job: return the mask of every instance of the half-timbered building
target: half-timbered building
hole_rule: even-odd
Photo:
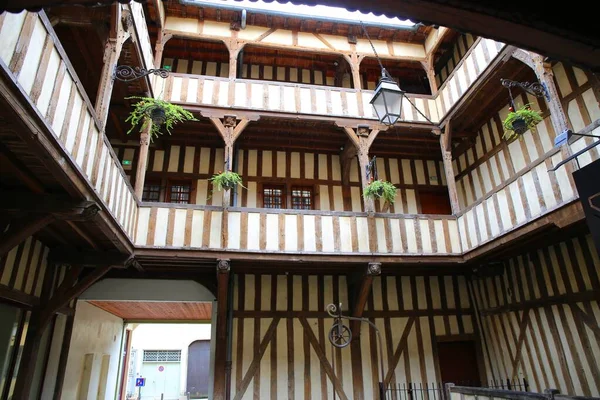
[[[552,388],[571,396],[600,397],[600,258],[576,175],[600,164],[600,82],[598,76],[580,64],[524,50],[515,45],[437,25],[372,22],[197,1],[153,1],[92,7],[60,6],[0,15],[0,399],[124,399],[130,340],[127,323],[146,321],[189,321],[212,324],[210,399],[379,399],[382,388],[387,399],[500,396],[497,392],[453,391],[442,383],[488,386],[491,381],[536,394]],[[169,133],[155,136],[126,120],[138,96],[156,98],[184,108],[198,120],[179,123]],[[500,80],[541,83],[544,95],[536,96],[520,88],[510,89],[516,104],[539,110],[543,120],[516,140],[505,140],[503,122],[509,112],[509,92]],[[391,127],[380,122],[370,103],[382,72],[380,62],[406,93],[399,120]],[[363,199],[363,191],[375,175],[398,188],[394,204]],[[209,179],[227,169],[241,174],[244,184],[227,191],[216,191]],[[341,306],[348,345],[337,347],[330,305]],[[125,65],[142,72],[160,69],[168,73],[126,77],[116,72]]]

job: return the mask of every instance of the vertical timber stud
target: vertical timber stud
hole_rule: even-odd
[[[546,99],[550,113],[550,117],[556,136],[569,128],[568,120],[563,108],[561,102],[554,80],[553,72],[550,63],[544,61],[545,57],[535,53],[529,52],[531,59],[531,63],[538,79],[546,88],[548,96]],[[572,175],[573,171],[578,169],[576,160],[573,160],[565,165],[569,177]],[[564,159],[572,155],[571,147],[563,145],[561,148],[561,153]],[[575,192],[576,190],[575,186],[572,185]]]
[[[426,61],[421,61],[421,65],[422,65],[427,75],[427,78],[429,82],[431,93],[433,95],[437,95],[438,87],[435,74],[433,57],[434,53],[429,53],[427,57]]]
[[[147,169],[148,157],[150,138],[150,133],[152,126],[150,123],[148,126],[140,135],[140,150],[138,156],[134,190],[137,197],[140,201],[142,200],[145,181],[146,169]]]
[[[225,164],[223,170],[231,170],[233,163],[234,152],[233,151],[235,142],[239,137],[250,121],[258,120],[258,116],[248,117],[243,117],[238,123],[236,115],[226,115],[221,118],[215,117],[210,117],[211,122],[212,122],[224,141],[225,144],[224,155]],[[223,207],[229,207],[230,205],[231,197],[230,190],[225,190],[223,193]]]
[[[226,388],[226,364],[227,342],[227,311],[229,306],[233,305],[227,305],[230,274],[230,261],[222,259],[217,261],[217,316],[215,356],[214,381],[214,385],[213,400],[225,400]]]
[[[235,90],[235,81],[237,77],[238,57],[240,53],[244,46],[244,42],[237,39],[238,35],[237,30],[232,32],[233,37],[229,40],[225,41],[226,46],[229,52],[229,72],[228,79],[229,77],[228,96],[228,105],[231,106],[234,104]]]
[[[455,175],[452,162],[451,131],[451,120],[445,125],[445,132],[440,134],[440,145],[446,178],[446,182],[448,190],[449,198],[453,215],[457,215],[460,210],[456,186]]]
[[[367,175],[367,169],[369,162],[369,149],[380,131],[388,128],[386,127],[380,127],[374,128],[366,125],[364,126],[360,126],[355,129],[344,125],[343,127],[350,140],[356,148],[358,159],[361,177],[362,191],[366,188],[369,183],[369,178]],[[365,208],[365,212],[369,213],[373,213],[375,209],[373,199],[364,199]]]
[[[154,62],[155,68],[161,68],[162,62],[162,58],[165,44],[174,36],[171,34],[167,34],[161,31],[157,37],[155,48],[155,55]]]
[[[101,128],[105,129],[110,104],[110,100],[114,83],[114,73],[124,42],[129,38],[130,34],[128,31],[131,23],[129,18],[121,11],[121,4],[117,3],[111,6],[111,27],[105,45],[103,63],[103,67],[101,75],[100,85],[98,89],[95,108],[98,118],[102,125]]]

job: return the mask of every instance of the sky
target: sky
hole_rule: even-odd
[[[357,11],[351,12],[342,8],[325,6],[319,5],[315,6],[295,5],[291,3],[281,4],[276,2],[266,3],[261,0],[257,1],[241,0],[243,1],[225,0],[195,0],[194,2],[200,4],[224,4],[252,9],[256,9],[289,13],[299,15],[329,17],[334,16],[340,19],[379,23],[400,26],[412,27],[415,24],[409,20],[401,20],[397,18],[388,18],[384,16],[376,16],[371,13],[367,14],[363,14]]]

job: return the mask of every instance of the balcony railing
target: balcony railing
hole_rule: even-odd
[[[452,216],[380,214],[370,217],[365,213],[231,208],[225,211],[222,207],[143,203],[139,209],[136,242],[136,246],[199,249],[215,249],[254,252],[318,254],[370,254],[393,255],[456,255],[462,253],[456,219]]]
[[[0,67],[11,77],[21,92],[28,100],[38,117],[60,144],[66,155],[95,190],[100,200],[129,237],[133,238],[137,203],[130,184],[109,142],[101,128],[94,109],[49,21],[43,12],[37,13],[23,12],[19,14],[4,13],[0,34],[0,42],[2,46]]]
[[[377,119],[369,103],[374,91],[281,82],[240,79],[231,80],[224,78],[173,73],[166,81],[165,96],[167,100],[175,103],[214,106],[227,108],[255,110],[293,114],[318,115],[330,117],[338,117],[368,119]],[[421,112],[434,122],[439,120],[435,102],[431,96],[408,94],[409,98]],[[403,104],[402,120],[409,122],[428,122],[406,100]]]

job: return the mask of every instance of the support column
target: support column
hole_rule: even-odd
[[[553,77],[553,72],[550,63],[545,62],[543,56],[530,52],[533,68],[539,81],[545,86],[548,93],[547,104],[549,109],[551,121],[556,135],[558,135],[564,131],[570,129],[568,120],[561,103]],[[575,159],[565,165],[573,191],[578,192],[572,178],[572,173],[579,168]],[[560,147],[562,156],[566,159],[572,155],[571,149],[567,144]]]
[[[157,41],[155,47],[155,55],[154,62],[155,68],[161,68],[162,62],[162,57],[164,50],[165,44],[174,36],[171,34],[165,34],[164,32],[160,32],[157,38]]]
[[[225,163],[224,170],[232,170],[234,151],[234,144],[237,139],[251,120],[258,120],[258,116],[248,117],[243,117],[238,123],[236,115],[226,115],[221,118],[217,117],[210,117],[210,119],[225,142],[224,155]],[[231,195],[230,190],[223,190],[223,207],[229,207]]]
[[[460,210],[456,186],[455,175],[452,162],[451,133],[451,122],[449,121],[446,125],[444,133],[440,134],[440,145],[444,167],[445,174],[452,214],[457,215]]]
[[[106,125],[114,81],[114,73],[124,42],[129,38],[130,34],[123,26],[123,21],[127,21],[127,18],[123,18],[121,10],[121,5],[117,3],[111,7],[111,26],[109,34],[105,44],[102,73],[96,99],[95,110],[98,118],[101,124],[101,128],[104,129]]]
[[[237,36],[237,31],[234,31],[234,37],[225,43],[229,51],[229,76],[228,99],[228,104],[232,106],[234,102],[235,90],[235,84],[234,82],[237,78],[238,57],[245,43],[238,41]]]
[[[353,278],[352,287],[352,317],[361,318],[370,292],[371,292],[373,277],[381,275],[381,263],[369,263],[366,269],[363,267],[357,272]],[[361,330],[362,322],[352,320],[350,326],[354,338],[359,338]]]
[[[228,296],[230,273],[230,265],[229,260],[218,260],[217,267],[217,309],[215,357],[214,380],[213,400],[225,400],[226,394],[226,375],[227,335],[227,320]]]
[[[134,189],[136,195],[140,201],[142,200],[146,174],[148,158],[151,124],[149,124],[148,128],[140,134],[140,150],[139,150]]]
[[[429,54],[426,61],[421,61],[421,65],[422,65],[427,75],[427,78],[429,82],[431,93],[433,95],[437,94],[438,88],[435,73],[433,59],[433,54]]]
[[[367,187],[370,182],[370,177],[368,177],[367,169],[369,162],[369,150],[373,142],[381,130],[387,129],[387,127],[379,128],[381,127],[373,128],[367,125],[363,126],[361,125],[355,129],[344,125],[343,127],[350,140],[356,148],[361,178],[361,182],[362,192]],[[375,211],[374,203],[372,199],[367,199],[363,198],[365,206],[365,212],[372,213]]]

